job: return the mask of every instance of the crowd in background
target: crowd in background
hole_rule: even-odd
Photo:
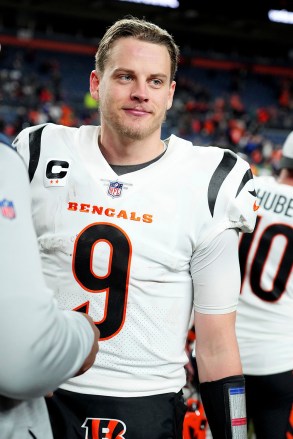
[[[177,76],[177,87],[173,107],[168,113],[163,129],[163,137],[168,137],[172,132],[199,145],[215,145],[231,149],[244,155],[250,162],[256,175],[277,172],[281,146],[293,125],[293,85],[291,76],[253,73],[249,64],[224,69],[214,67],[192,65],[193,54],[182,57]],[[71,126],[79,126],[83,124],[99,124],[98,104],[92,99],[88,91],[88,79],[90,71],[94,68],[94,55],[56,52],[28,47],[3,46],[0,56],[0,131],[11,139],[26,126],[50,122]]]

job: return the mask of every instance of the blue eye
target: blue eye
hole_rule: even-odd
[[[151,82],[156,88],[161,86],[163,82],[161,81],[163,80],[157,79],[152,79]]]
[[[132,79],[130,75],[128,74],[123,74],[125,75],[121,75],[120,78],[120,79],[124,81],[128,81]]]

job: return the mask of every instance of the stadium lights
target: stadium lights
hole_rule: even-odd
[[[177,0],[119,0],[121,1],[125,1],[143,4],[155,6],[159,6],[166,7],[175,8],[179,7],[179,1]]]
[[[288,11],[283,9],[284,10],[269,10],[268,13],[268,17],[270,21],[288,24],[293,24],[293,12]]]

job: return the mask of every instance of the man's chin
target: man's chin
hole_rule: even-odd
[[[130,125],[124,126],[120,126],[120,130],[119,128],[120,133],[123,137],[128,138],[131,140],[141,141],[147,138],[153,134],[157,131],[159,131],[161,125],[157,124],[159,125],[145,126],[128,126]]]
[[[150,133],[151,132],[147,130],[137,129],[124,128],[119,132],[123,135],[122,136],[131,140],[142,140],[146,138]]]

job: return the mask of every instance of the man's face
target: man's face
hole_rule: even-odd
[[[120,136],[135,140],[142,140],[156,132],[160,133],[162,124],[165,118],[166,111],[171,107],[175,88],[175,82],[170,82],[170,57],[167,49],[163,46],[137,40],[133,38],[121,38],[114,43],[103,74],[99,76],[93,71],[91,75],[91,95],[99,101],[101,117],[101,122],[104,128],[115,132]]]

